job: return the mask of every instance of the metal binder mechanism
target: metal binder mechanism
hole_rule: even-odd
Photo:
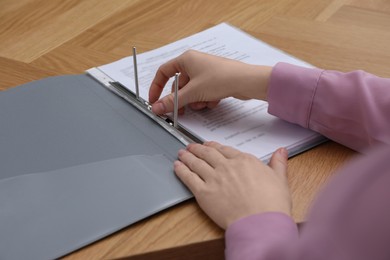
[[[179,73],[175,74],[174,91],[174,109],[173,118],[166,115],[158,115],[154,114],[151,110],[151,104],[139,96],[138,74],[137,67],[136,50],[133,46],[133,55],[134,75],[135,81],[136,93],[134,93],[118,82],[113,80],[102,71],[98,68],[94,68],[88,72],[95,78],[95,79],[102,83],[110,90],[127,101],[146,115],[152,119],[181,142],[185,145],[196,142],[199,143],[204,143],[201,139],[188,131],[181,126],[177,121],[178,115],[178,96],[177,98]]]

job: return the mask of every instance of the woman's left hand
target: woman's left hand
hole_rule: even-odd
[[[174,166],[176,174],[187,187],[191,190],[200,206],[211,219],[218,225],[224,229],[237,220],[244,217],[254,214],[273,211],[274,212],[281,212],[291,216],[291,196],[288,185],[286,173],[287,173],[287,151],[283,148],[278,149],[273,155],[268,166],[252,155],[241,152],[231,147],[225,146],[215,142],[208,142],[203,145],[199,144],[192,144],[188,145],[187,150],[179,150],[179,157],[180,161],[175,161]]]

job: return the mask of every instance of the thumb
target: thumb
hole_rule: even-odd
[[[158,115],[167,114],[165,113],[173,112],[174,108],[174,93],[170,93],[157,101],[153,104],[152,105],[152,112]],[[183,107],[189,103],[191,99],[195,97],[189,98],[191,95],[188,90],[189,88],[189,82],[188,84],[178,90],[178,109],[182,108]]]
[[[280,175],[286,176],[287,172],[287,165],[288,153],[286,149],[284,148],[279,148],[278,150],[274,152],[270,160],[269,165],[272,169]]]
[[[173,111],[174,95],[173,93],[170,94],[160,99],[153,104],[152,105],[152,112],[158,115],[160,115],[168,113]]]

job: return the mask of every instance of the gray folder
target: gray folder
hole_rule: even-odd
[[[23,85],[0,93],[0,259],[53,259],[64,255],[123,228],[155,213],[192,197],[192,195],[177,178],[173,171],[173,162],[177,157],[177,151],[185,146],[152,120],[128,103],[86,75],[72,75],[48,78]]]

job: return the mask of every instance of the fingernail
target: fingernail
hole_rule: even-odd
[[[287,149],[283,147],[284,148],[280,148],[279,151],[279,152],[283,157],[288,158],[288,153]]]
[[[194,109],[196,110],[200,110],[206,107],[207,105],[204,103],[198,103],[194,104]]]
[[[180,161],[176,160],[175,162],[174,160],[174,167],[177,167],[181,165],[182,163]]]
[[[193,147],[199,145],[196,143],[191,143],[187,145],[186,150],[187,151],[191,151],[191,150]]]
[[[181,148],[178,152],[179,157],[180,156],[186,152],[186,150],[182,149]]]
[[[152,107],[152,111],[156,114],[164,114],[165,112],[165,107],[163,103],[159,102],[157,103],[155,103]]]

